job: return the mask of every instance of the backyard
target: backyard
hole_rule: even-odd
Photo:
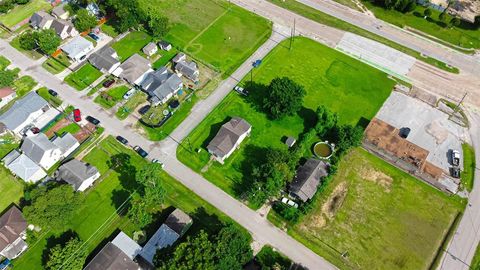
[[[113,44],[112,47],[117,53],[121,62],[125,61],[127,59],[131,56],[136,53],[141,53],[142,48],[150,42],[152,38],[146,32],[140,31],[135,31],[130,33],[119,41]]]
[[[86,88],[91,84],[97,80],[102,74],[102,73],[89,63],[85,64],[81,68],[65,77],[64,81],[68,84],[74,88],[78,90],[82,90]]]
[[[125,148],[112,137],[108,137],[95,147],[91,151],[83,160],[90,163],[98,168],[102,175],[95,185],[86,192],[86,199],[72,220],[66,220],[67,229],[71,229],[78,233],[81,239],[88,241],[85,247],[90,253],[107,239],[111,239],[111,235],[119,229],[125,232],[132,237],[133,232],[139,229],[125,217],[117,213],[118,206],[126,200],[134,187],[131,185],[135,171],[145,165],[146,161],[136,154],[133,150]],[[166,190],[166,200],[161,209],[177,207],[193,216],[194,224],[190,231],[200,228],[207,230],[212,229],[216,225],[212,221],[212,215],[223,221],[231,220],[178,182],[162,171],[158,175],[164,180],[163,184]],[[42,235],[36,244],[31,246],[20,258],[14,261],[15,269],[38,269],[42,264],[42,254],[47,245],[47,240],[63,232],[41,231]],[[109,165],[111,156],[124,153],[128,155],[128,166],[132,166],[133,170],[131,169],[126,173],[123,167],[117,170],[112,170]],[[156,222],[166,215],[162,212],[155,218]],[[157,225],[152,229],[157,230]]]
[[[42,10],[48,11],[52,7],[47,1],[43,0],[31,0],[28,4],[22,5],[16,5],[12,10],[5,14],[0,15],[0,22],[6,26],[10,28],[23,21],[23,20],[27,19],[36,12]]]
[[[14,178],[12,174],[2,165],[0,168],[0,191],[4,191],[0,197],[0,212],[3,212],[10,204],[15,203],[19,203],[20,199],[23,195],[23,190],[24,186],[20,179]],[[0,159],[7,155],[11,151],[19,146],[19,144],[16,140],[16,138],[8,134],[0,137]]]
[[[362,149],[358,148],[353,150],[340,162],[337,173],[315,200],[311,212],[295,225],[287,225],[288,233],[314,251],[342,269],[429,269],[441,244],[456,216],[464,208],[464,203],[437,190],[401,171]],[[268,218],[278,225],[282,223],[272,211]],[[341,253],[346,254],[346,259],[342,259]]]
[[[184,1],[146,0],[141,0],[142,6],[150,12],[153,10],[158,13],[168,17],[173,26],[165,38],[177,47],[182,49],[201,62],[207,63],[223,73],[230,74],[268,38],[271,32],[271,26],[268,21],[239,7],[222,0],[188,0]]]
[[[244,190],[242,183],[249,180],[244,178],[244,173],[257,156],[263,156],[266,147],[280,148],[285,146],[282,141],[283,136],[292,136],[296,138],[311,126],[315,119],[315,110],[320,105],[325,105],[331,110],[338,113],[341,123],[364,126],[367,121],[373,117],[389,95],[394,84],[385,74],[369,66],[309,39],[303,38],[295,38],[293,50],[289,50],[284,43],[276,47],[270,54],[266,56],[262,64],[253,74],[255,87],[247,98],[241,96],[235,92],[230,93],[183,142],[183,147],[178,148],[177,153],[180,160],[194,170],[204,175],[207,179],[235,197],[242,197]],[[304,99],[303,107],[296,115],[273,121],[268,119],[266,115],[258,109],[258,104],[265,92],[260,90],[276,76],[287,76],[304,87],[307,93]],[[207,166],[210,158],[206,148],[211,139],[215,136],[221,125],[234,116],[240,116],[252,125],[252,131],[250,136],[232,156],[226,160],[224,165],[215,162]]]

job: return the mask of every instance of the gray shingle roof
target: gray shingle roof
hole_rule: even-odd
[[[150,70],[150,64],[149,60],[146,59],[138,54],[134,54],[119,66],[122,70],[120,77],[128,81],[128,82],[133,84],[136,80],[137,80],[144,74]]]
[[[54,20],[54,17],[44,11],[38,11],[33,14],[30,19],[30,24],[34,27],[43,28],[48,21]]]
[[[157,45],[153,42],[151,42],[147,44],[142,50],[144,53],[148,55],[149,54],[157,48]]]
[[[20,237],[20,234],[25,231],[27,227],[27,223],[23,216],[22,212],[15,206],[13,206],[0,217],[0,251]]]
[[[68,12],[64,9],[65,3],[61,3],[63,4],[60,4],[53,8],[52,13],[53,14],[58,17],[60,17],[67,13]]]
[[[181,210],[179,209],[175,209],[167,218],[164,224],[166,225],[174,231],[181,236],[185,233],[185,228],[190,226],[190,225],[193,221],[191,217]]]
[[[214,154],[219,157],[223,157],[226,155],[234,148],[240,137],[251,129],[251,125],[243,119],[238,117],[233,117],[231,120],[223,125],[222,126],[216,135],[212,140],[207,147],[208,150]]]
[[[62,180],[70,184],[77,190],[81,185],[84,181],[97,174],[98,174],[98,170],[93,166],[82,162],[76,159],[72,159],[72,160],[66,163],[61,165],[56,173],[56,177],[57,181]]]
[[[63,153],[67,152],[69,150],[77,144],[79,143],[77,139],[71,134],[70,133],[66,133],[61,137],[57,137],[52,143],[59,148],[62,152]]]
[[[197,81],[199,76],[199,71],[196,63],[192,61],[180,61],[182,62],[178,62],[175,66],[175,70],[188,78],[193,81]]]
[[[36,163],[40,163],[40,162],[47,151],[58,148],[54,143],[52,143],[44,133],[38,133],[38,134],[31,136],[26,137],[21,145],[21,149],[23,153]]]
[[[21,154],[14,160],[10,162],[7,166],[8,169],[17,176],[24,180],[25,181],[27,181],[34,175],[39,171],[43,171],[44,170],[33,161],[25,155]]]
[[[48,105],[48,102],[32,91],[25,96],[21,99],[17,100],[11,108],[6,112],[0,116],[0,122],[4,123],[9,130],[14,130],[24,122],[26,121],[30,114],[39,110]]]
[[[116,51],[112,48],[110,46],[106,46],[92,54],[90,56],[88,60],[93,66],[100,70],[105,70],[107,71],[119,63],[119,59],[113,56],[116,55]]]
[[[102,249],[84,269],[85,270],[136,270],[140,267],[126,254],[122,250],[116,246],[112,242],[108,242]]]
[[[141,246],[132,239],[125,234],[124,232],[120,231],[120,232],[112,241],[113,244],[121,250],[133,260],[138,254],[141,250]]]
[[[168,95],[177,93],[183,86],[181,79],[175,74],[170,72],[164,67],[163,67],[149,74],[148,74],[144,80],[141,84],[142,89],[148,93],[152,97],[156,96],[160,100],[162,100],[168,96]]]
[[[63,20],[59,19],[55,19],[52,23],[50,29],[54,29],[57,35],[60,35],[64,30],[66,27],[68,32],[71,32],[74,27],[73,26],[70,22]]]
[[[320,160],[314,159],[308,159],[306,163],[298,168],[295,176],[290,186],[290,192],[296,196],[300,199],[305,202],[309,199],[311,199],[316,192],[319,184],[322,177],[328,176],[328,163]]]
[[[2,160],[6,166],[7,166],[21,155],[21,153],[15,149],[14,149],[5,156]]]

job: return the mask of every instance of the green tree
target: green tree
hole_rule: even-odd
[[[121,0],[106,0],[105,4],[107,8],[115,13],[118,23],[115,24],[116,29],[120,32],[124,32],[131,28],[136,28],[142,23],[146,21],[146,15],[141,8],[138,0],[131,0],[127,1]]]
[[[343,126],[336,127],[334,133],[337,144],[337,149],[340,153],[340,154],[345,152],[350,149],[350,148],[359,146],[363,137],[363,131],[360,127],[356,126],[346,125],[341,125]]]
[[[445,12],[441,12],[438,16],[438,18],[441,22],[445,22],[446,20],[446,14]]]
[[[45,30],[38,31],[36,35],[37,43],[39,47],[43,52],[47,54],[51,54],[56,51],[58,46],[60,45],[61,39],[57,35],[53,29],[45,29]]]
[[[14,81],[17,77],[17,73],[12,70],[0,70],[0,87],[3,87],[12,86],[12,85]]]
[[[28,32],[25,32],[19,36],[19,43],[21,48],[25,50],[32,50],[36,48],[37,46],[36,36],[37,36],[36,32],[26,31]]]
[[[322,105],[317,108],[316,112],[317,118],[317,124],[315,125],[315,129],[317,133],[320,138],[324,138],[332,129],[333,127],[337,125],[338,119],[338,114],[334,113],[325,107],[325,106]]]
[[[158,163],[149,163],[136,173],[136,181],[140,184],[143,191],[143,198],[146,204],[152,207],[162,204],[164,202],[165,192],[160,174],[162,170],[162,165]]]
[[[72,218],[75,211],[82,202],[84,197],[83,193],[76,193],[70,185],[61,185],[52,188],[44,186],[36,188],[29,196],[31,201],[27,202],[31,204],[24,207],[23,212],[28,222],[46,228],[50,228],[56,230],[60,230],[64,228]]]
[[[74,20],[74,25],[76,29],[80,32],[86,31],[90,29],[95,27],[97,25],[97,21],[96,17],[92,15],[85,9],[79,9]]]
[[[155,13],[149,16],[148,23],[147,22],[148,29],[151,34],[154,38],[158,40],[165,36],[168,32],[170,30],[168,18],[163,16],[159,16]]]
[[[303,97],[305,96],[306,92],[302,86],[296,83],[290,79],[286,77],[272,79],[267,91],[266,96],[263,101],[263,106],[270,118],[274,119],[278,119],[285,116],[292,115],[300,110],[303,102]]]
[[[0,13],[6,13],[14,7],[14,1],[12,0],[5,0],[1,2],[0,3]]]
[[[432,13],[431,9],[427,8],[426,8],[423,13],[424,13],[424,16],[429,17],[433,14]]]
[[[48,256],[45,267],[46,270],[56,270],[60,269],[71,270],[79,270],[83,269],[83,266],[88,255],[88,253],[85,247],[81,245],[85,244],[77,237],[73,237],[64,245],[57,245],[48,251]]]
[[[146,200],[143,199],[141,195],[136,192],[132,195],[131,204],[131,205],[128,211],[128,216],[132,223],[136,224],[139,228],[143,228],[149,224],[153,221],[153,217],[152,214],[147,206]]]
[[[217,264],[216,262],[217,269],[222,269],[226,270],[235,269],[239,269],[253,258],[253,254],[252,250],[250,246],[250,238],[246,234],[241,231],[235,226],[231,224],[221,229],[219,233],[216,237],[216,250]]]

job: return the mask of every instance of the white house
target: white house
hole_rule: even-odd
[[[63,40],[69,37],[73,37],[78,35],[79,33],[70,22],[65,20],[59,19],[55,19],[51,24],[50,28],[54,30],[59,37]]]
[[[48,29],[50,28],[52,23],[55,18],[46,12],[44,11],[38,11],[33,14],[30,18],[30,25],[35,29]]]
[[[231,120],[223,125],[207,147],[208,150],[216,160],[223,164],[225,159],[227,159],[239,146],[244,139],[250,134],[251,130],[251,125],[243,119],[238,117],[233,117]]]
[[[43,168],[47,170],[51,168],[55,164],[62,159],[63,155],[62,150],[48,139],[48,137],[44,133],[40,133],[35,135],[31,136],[25,138],[21,146],[22,152],[33,161],[39,165]]]
[[[5,87],[0,89],[0,108],[4,107],[6,105],[11,101],[17,97],[16,93],[12,88],[8,87]]]
[[[84,38],[80,36],[77,36],[74,38],[69,42],[61,47],[61,50],[65,52],[69,58],[75,61],[81,61],[86,58],[87,54],[92,51],[94,47],[93,43]]]
[[[0,217],[0,255],[7,258],[11,260],[16,258],[27,249],[28,245],[25,241],[26,237],[27,222],[24,218],[22,213],[16,206],[12,206],[11,208]]]
[[[158,47],[157,46],[154,42],[151,42],[147,44],[142,50],[146,55],[151,56],[157,52],[158,51]]]
[[[95,167],[85,163],[76,159],[73,159],[61,165],[55,174],[57,181],[64,181],[72,185],[76,191],[84,191],[88,188],[93,185],[94,181],[100,177],[100,173]]]
[[[33,161],[28,157],[24,154],[20,154],[17,150],[13,150],[2,159],[2,161],[7,168],[16,176],[20,178],[26,182],[34,183],[44,178],[46,175],[45,171]]]

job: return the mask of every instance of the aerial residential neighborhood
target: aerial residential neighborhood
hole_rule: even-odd
[[[446,1],[321,0],[6,0],[0,1],[0,220],[0,269],[91,270],[212,269],[352,269],[461,270],[480,269],[480,168],[480,63],[480,2],[473,0]]]

